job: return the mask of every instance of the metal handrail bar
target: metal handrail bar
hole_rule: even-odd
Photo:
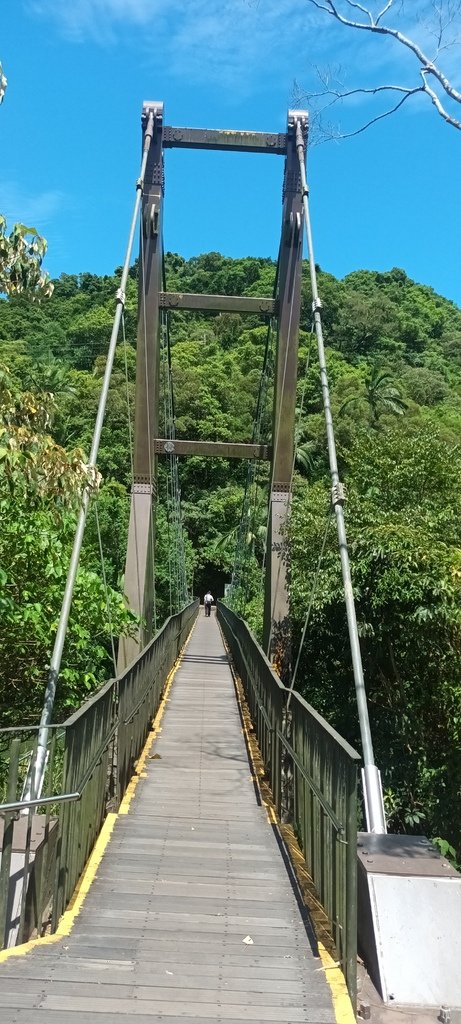
[[[148,684],[137,703],[132,710],[127,718],[123,720],[123,724],[127,725],[131,722],[144,701],[152,685],[150,680]],[[166,661],[168,656],[167,652],[161,663],[160,668],[162,668]],[[181,633],[181,629],[175,635],[175,640],[177,640]]]
[[[12,734],[24,732],[38,732],[40,728],[40,725],[30,725],[18,726],[0,727],[0,740],[3,734]],[[51,730],[63,729],[64,723],[56,724],[50,724],[48,728]]]
[[[65,803],[80,800],[82,795],[82,791],[72,793],[56,795],[46,797],[0,804],[0,816],[12,812],[30,809],[51,804]]]
[[[81,781],[77,790],[67,794],[55,795],[0,804],[0,815],[17,810],[25,810],[56,803],[63,803],[81,799],[85,788],[92,777],[95,769],[100,762],[102,756],[114,735],[117,730],[118,722],[116,722],[105,738],[83,776]]]
[[[256,650],[267,663],[267,667],[272,677],[272,679],[277,688],[283,693],[286,691],[286,688],[270,664],[262,648],[255,637],[251,634],[253,643]],[[236,633],[232,631],[235,640],[239,647],[243,660],[248,672],[249,668],[248,660],[245,656],[242,644]],[[249,634],[250,632],[249,627],[247,627]]]
[[[105,737],[93,759],[83,776],[78,788],[78,792],[82,795],[85,788],[94,773],[95,769],[100,762],[102,757],[116,732],[118,727],[118,723],[117,719],[112,727]]]
[[[256,703],[261,714],[267,726],[270,730],[274,729],[272,723],[260,699],[255,694]]]
[[[358,763],[362,760],[360,754],[331,726],[329,722],[306,701],[298,691],[292,691],[292,700],[294,696],[297,702],[308,712],[309,716],[313,717],[327,734],[337,743],[350,758]]]
[[[68,718],[59,726],[65,731],[76,724],[80,718],[84,716],[94,704],[98,703],[107,692],[113,687],[114,687],[117,681],[115,678],[111,678],[107,682],[103,684]]]
[[[152,638],[144,648],[141,653],[130,662],[117,679],[121,680],[130,674],[134,667],[147,657],[152,649],[157,644],[161,634],[167,631],[168,625],[172,619],[178,618],[181,615],[189,608],[198,603],[198,599],[193,599],[186,604],[176,612],[168,616]],[[179,635],[180,630],[177,635]]]
[[[313,792],[338,833],[344,834],[345,830],[343,825],[337,817],[335,813],[323,796],[321,791],[303,765],[301,761],[291,745],[283,734],[281,730],[277,729],[277,733],[282,744],[287,751],[303,777]]]

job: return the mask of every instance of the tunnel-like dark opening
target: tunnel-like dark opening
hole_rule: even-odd
[[[230,581],[229,573],[217,567],[212,563],[207,563],[196,570],[194,582],[194,594],[200,598],[200,602],[203,603],[205,593],[210,590],[215,600],[220,599],[224,596],[224,585]]]

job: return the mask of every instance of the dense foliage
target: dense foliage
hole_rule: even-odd
[[[329,371],[342,477],[347,485],[346,515],[376,755],[383,774],[389,820],[398,829],[441,835],[460,850],[461,772],[460,737],[460,602],[461,556],[459,514],[461,463],[461,310],[396,269],[387,273],[357,272],[340,281],[320,271]],[[84,274],[55,280],[53,298],[38,307],[16,296],[0,304],[0,361],[9,367],[9,388],[21,395],[53,395],[54,415],[46,430],[71,464],[70,448],[88,452],[113,310],[116,278]],[[171,324],[177,435],[191,439],[250,441],[268,327],[254,317],[175,312]],[[16,589],[2,591],[16,601],[10,620],[18,627],[1,633],[5,693],[14,667],[15,704],[22,709],[34,684],[20,636],[37,651],[36,672],[43,672],[68,544],[67,522],[72,513],[57,497],[27,508],[24,494],[3,484],[5,507],[0,555],[3,572],[9,573],[10,552],[17,552]],[[317,364],[310,333],[311,285],[304,274],[299,376],[298,454],[289,553],[296,648],[301,633],[328,514],[329,482]],[[235,461],[192,458],[181,463],[181,482],[190,576],[194,591],[221,593],[231,571],[247,467]],[[360,744],[334,528],[331,523],[296,685],[354,745]],[[108,583],[121,591],[130,481],[127,417],[132,414],[134,388],[137,269],[133,267],[127,287],[126,342],[117,352],[98,467],[104,480],[97,500]],[[275,266],[269,259],[230,260],[212,252],[187,261],[175,254],[167,255],[167,285],[171,290],[271,295]],[[260,587],[266,513],[267,467],[259,466],[248,520],[246,614],[258,630],[261,612]],[[169,611],[168,522],[164,512],[166,477],[161,465],[159,477],[157,600],[159,619]],[[99,554],[95,521],[90,519],[82,571],[97,579]],[[90,636],[74,636],[82,679],[96,659]],[[75,622],[84,631],[90,609],[77,596]],[[270,436],[270,390],[262,429]],[[99,638],[108,658],[108,636]],[[36,532],[29,535],[28,514]],[[37,603],[47,609],[41,620]]]
[[[41,707],[51,644],[54,638],[76,521],[76,513],[83,486],[96,491],[99,481],[85,464],[81,450],[65,451],[49,434],[53,404],[51,396],[17,391],[5,370],[0,370],[0,623],[0,704],[2,724],[35,722]],[[65,660],[55,713],[57,719],[81,702],[110,670],[111,628],[115,635],[129,630],[131,619],[120,592],[110,589],[105,592],[98,567],[88,550],[80,567],[66,643]]]

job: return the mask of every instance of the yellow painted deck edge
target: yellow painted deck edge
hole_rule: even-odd
[[[195,627],[196,619],[173,667],[169,674],[158,710],[152,723],[152,727],[136,765],[135,773],[129,783],[118,812],[111,812],[106,816],[102,828],[83,873],[69,904],[61,917],[55,933],[33,939],[19,945],[0,951],[0,964],[12,957],[23,956],[38,946],[50,945],[69,935],[86,897],[96,876],[97,871],[109,842],[117,819],[122,814],[127,814],[146,761],[152,743],[160,730],[160,725],[175,674],[181,663],[185,649]]]
[[[318,907],[310,899],[299,870],[299,862],[304,863],[303,855],[295,836],[291,829],[291,836],[287,834],[287,829],[281,825],[271,795],[262,792],[260,776],[262,770],[258,765],[258,760],[262,766],[262,757],[255,737],[250,732],[248,728],[251,718],[245,697],[242,684],[233,666],[229,650],[219,623],[225,648],[229,655],[240,714],[253,774],[253,780],[257,786],[261,802],[265,809],[269,823],[277,827],[289,855],[291,863],[297,879],[303,900],[310,913],[311,921],[316,935],[321,965],[318,971],[323,971],[331,992],[336,1024],[356,1024],[356,1020],[343,972],[319,937],[318,920]]]

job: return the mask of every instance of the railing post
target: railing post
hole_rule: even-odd
[[[356,1011],[357,995],[357,770],[356,763],[349,763],[347,773],[347,791],[346,852],[346,924],[345,947],[345,973],[348,989],[354,1012]]]
[[[281,801],[280,814],[282,822],[287,823],[292,823],[294,815],[294,768],[292,759],[284,746],[280,759],[281,793]],[[288,691],[282,695],[282,720],[281,727],[282,735],[290,745],[292,745],[293,735],[293,716],[292,711],[288,705],[287,700]]]
[[[11,860],[14,826],[15,812],[5,813],[0,874],[0,935],[1,943],[0,948],[4,949],[7,939],[7,916],[10,879]],[[20,740],[13,737],[10,748],[10,759],[6,797],[8,802],[12,802],[16,799],[19,762]]]

